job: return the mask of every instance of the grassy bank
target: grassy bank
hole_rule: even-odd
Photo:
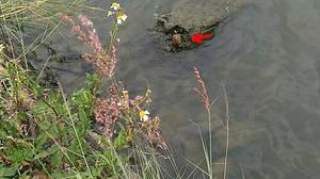
[[[89,75],[85,87],[75,92],[70,96],[66,97],[61,88],[53,89],[45,89],[38,84],[34,75],[24,70],[19,63],[19,61],[7,61],[2,57],[2,66],[0,71],[1,81],[0,96],[1,100],[0,107],[1,120],[0,133],[1,144],[0,149],[0,175],[4,177],[17,177],[42,175],[54,178],[71,177],[81,176],[82,177],[107,177],[128,178],[133,174],[138,175],[139,171],[131,171],[130,166],[136,165],[134,161],[130,161],[136,156],[134,138],[140,134],[144,134],[147,129],[135,123],[129,124],[126,117],[123,116],[120,123],[109,126],[112,130],[117,128],[118,132],[112,132],[113,137],[106,128],[101,130],[93,125],[100,125],[95,122],[95,116],[100,112],[104,112],[101,106],[97,106],[97,98],[94,93],[98,78],[94,75]],[[132,111],[125,113],[138,123],[140,123],[140,119],[133,119],[139,117]],[[132,127],[128,125],[138,125]]]
[[[130,96],[129,92],[114,77],[117,59],[117,49],[116,42],[117,26],[121,19],[125,22],[124,11],[116,4],[110,9],[116,14],[111,14],[115,21],[110,44],[105,47],[101,44],[91,21],[85,16],[81,16],[77,19],[70,17],[70,6],[80,6],[79,1],[74,1],[70,4],[65,4],[65,1],[1,1],[0,8],[1,29],[0,74],[0,176],[10,178],[28,178],[32,177],[53,178],[98,178],[159,178],[159,169],[153,155],[142,152],[147,148],[152,149],[160,148],[164,149],[166,145],[160,135],[159,125],[160,121],[158,117],[150,114],[147,109],[151,101],[150,90],[139,96]],[[71,26],[72,30],[82,43],[92,48],[92,53],[86,55],[86,61],[96,67],[96,73],[87,75],[87,79],[82,89],[75,91],[70,95],[66,96],[60,83],[56,80],[54,86],[42,85],[46,83],[39,75],[39,71],[34,71],[28,64],[28,51],[23,50],[30,48],[25,45],[21,36],[31,25],[46,22],[50,24],[61,23],[60,19]],[[100,83],[109,83],[110,86],[106,95],[105,90],[100,87]],[[36,26],[41,30],[42,26]]]
[[[85,6],[79,0],[71,1],[60,0],[48,1],[44,0],[26,1],[5,0],[0,2],[1,37],[0,44],[0,177],[9,178],[123,178],[131,179],[140,178],[163,178],[164,174],[158,159],[163,156],[161,152],[167,151],[168,147],[160,132],[160,118],[148,111],[151,104],[151,90],[147,88],[143,94],[133,96],[115,77],[118,61],[118,35],[119,26],[125,22],[127,17],[124,9],[117,3],[112,3],[110,8],[106,12],[106,17],[113,21],[110,43],[103,45],[89,17],[76,13],[75,9]],[[36,70],[28,63],[30,54],[36,46],[41,46],[46,38],[35,39],[34,43],[26,45],[22,36],[32,27],[40,28],[47,36],[55,32],[57,25],[68,26],[78,41],[92,50],[82,55],[84,60],[95,68],[95,73],[88,74],[82,88],[66,95],[58,79],[48,83],[42,76],[46,76],[44,69]],[[193,163],[194,169],[189,176],[196,170],[201,171],[205,177],[213,178],[212,144],[210,135],[210,145],[203,142],[204,154],[207,169],[202,169]],[[208,114],[209,128],[211,128],[210,101],[204,82],[201,77],[199,70],[195,68],[195,74],[198,84],[197,91]],[[169,159],[176,177],[182,176],[175,167],[173,159]],[[106,89],[104,84],[109,84]]]

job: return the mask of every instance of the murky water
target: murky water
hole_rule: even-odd
[[[199,67],[207,83],[210,95],[216,101],[213,109],[215,124],[215,134],[214,141],[216,161],[221,162],[224,156],[225,136],[225,101],[223,95],[223,85],[227,92],[230,109],[230,143],[228,165],[228,178],[267,179],[289,179],[320,178],[320,143],[318,139],[320,135],[320,49],[320,0],[253,0],[240,12],[226,23],[216,38],[201,48],[176,54],[164,52],[148,30],[154,23],[153,14],[161,8],[165,9],[175,2],[152,0],[131,0],[124,2],[129,17],[128,22],[121,31],[119,79],[124,80],[130,90],[134,93],[142,92],[145,87],[152,88],[154,103],[152,112],[157,113],[161,116],[164,135],[176,151],[177,164],[182,166],[186,163],[185,158],[198,162],[204,159],[200,138],[199,129],[203,132],[204,138],[208,138],[206,113],[201,106],[198,97],[191,91],[195,85],[192,69],[193,65]],[[61,78],[68,87],[76,86],[83,77],[83,72],[90,68],[77,61],[72,61],[60,67]],[[56,47],[70,54],[79,54],[79,45],[61,44]],[[107,34],[104,16],[100,14],[95,21],[100,35]],[[96,0],[95,4],[103,7],[108,5]],[[217,165],[216,170],[220,171],[221,165]],[[217,178],[221,177],[218,171]]]

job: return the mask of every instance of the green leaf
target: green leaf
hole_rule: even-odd
[[[90,120],[88,117],[88,113],[87,115],[86,112],[84,110],[80,109],[79,110],[79,126],[77,126],[77,128],[79,132],[80,137],[84,137],[87,133],[88,129],[89,131],[91,121]]]
[[[16,163],[22,163],[24,161],[28,161],[32,160],[33,154],[32,149],[27,147],[17,147],[15,148],[11,147],[13,148],[8,148],[5,152],[7,155],[8,159]]]
[[[19,165],[15,165],[7,167],[3,165],[0,164],[0,178],[6,178],[4,177],[10,178],[14,176],[19,167]]]
[[[90,116],[90,111],[92,107],[93,100],[93,96],[90,91],[91,90],[86,89],[82,89],[76,92],[72,95],[72,101],[74,104],[74,106],[78,106],[78,107],[86,112],[87,116]]]
[[[55,152],[59,152],[59,150],[58,146],[54,145],[52,146],[46,150],[44,150],[37,154],[34,158],[36,160],[45,158],[55,153]]]
[[[35,145],[37,150],[41,150],[43,149],[43,145],[47,143],[49,140],[49,138],[47,134],[43,132],[41,132],[38,137],[37,137],[35,141]]]
[[[50,161],[52,166],[55,168],[59,168],[59,165],[60,167],[63,163],[63,155],[64,155],[60,150],[59,148],[58,150],[58,146],[54,146],[53,148],[55,148],[52,150],[56,151],[50,156]]]
[[[97,74],[86,74],[86,87],[87,89],[91,89],[95,87],[98,82],[99,84],[99,78]]]
[[[115,138],[114,143],[114,147],[120,149],[118,148],[123,148],[123,147],[128,145],[127,137],[126,132],[126,131],[122,129],[122,131],[121,129],[117,137]]]

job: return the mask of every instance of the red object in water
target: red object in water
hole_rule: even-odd
[[[202,44],[205,40],[209,40],[213,38],[214,37],[214,33],[212,32],[202,33],[198,32],[198,33],[193,34],[191,38],[191,41],[196,44],[198,45]]]

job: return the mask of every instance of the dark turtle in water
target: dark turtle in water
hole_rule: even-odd
[[[205,37],[213,37],[214,31],[222,21],[226,18],[230,16],[238,10],[244,5],[244,0],[179,0],[174,4],[170,13],[162,15],[158,15],[157,17],[156,31],[161,32],[166,35],[165,40],[167,45],[167,49],[171,51],[178,51],[184,49],[188,49],[193,48],[199,45],[199,43],[197,44],[193,43],[193,34],[197,34],[197,37],[202,37],[201,34]]]

